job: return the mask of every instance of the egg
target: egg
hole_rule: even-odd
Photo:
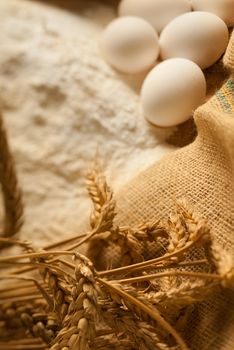
[[[182,123],[191,117],[194,110],[204,102],[206,94],[206,81],[203,73],[199,66],[189,60],[182,58],[171,58],[160,63],[148,74],[143,83],[140,97],[145,118],[154,125],[162,127],[170,127]]]
[[[195,11],[204,11],[211,12],[215,14],[221,18],[227,25],[228,26],[233,26],[234,24],[234,0],[191,0],[192,6]]]
[[[117,18],[108,25],[104,31],[101,40],[100,46],[104,57],[109,64],[121,72],[132,74],[142,72],[150,68],[154,65],[159,54],[159,49],[158,36],[153,27],[146,21],[140,18],[131,16],[127,16],[125,17]]]
[[[198,11],[184,14],[172,20],[164,29],[161,34],[159,42],[160,44],[160,55],[163,60],[175,57],[187,58],[193,61],[203,69],[208,67],[217,61],[224,52],[227,46],[229,38],[228,28],[222,19],[212,13]]]
[[[126,0],[122,0],[119,5],[118,12],[119,16],[134,16],[141,17],[148,21],[155,28],[158,33],[164,28],[166,24],[176,17],[186,12],[191,11],[191,3],[187,0]]]

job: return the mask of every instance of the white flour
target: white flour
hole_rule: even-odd
[[[171,130],[162,130],[151,127],[143,118],[139,101],[139,89],[143,76],[131,77],[122,76],[110,68],[100,56],[98,48],[98,38],[102,29],[115,15],[114,8],[85,1],[75,6],[76,0],[68,2],[75,7],[73,12],[33,1],[18,0],[0,0],[0,104],[9,133],[9,139],[16,160],[19,177],[23,190],[26,209],[26,221],[21,237],[33,240],[42,245],[80,231],[87,225],[90,203],[85,189],[84,176],[98,149],[106,167],[110,184],[117,190],[126,181],[132,178],[137,172],[158,159],[172,148],[161,143]]]

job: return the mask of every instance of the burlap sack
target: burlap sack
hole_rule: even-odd
[[[222,244],[225,250],[234,251],[234,83],[233,79],[234,67],[234,36],[233,34],[224,58],[224,64],[231,72],[231,76],[209,101],[196,110],[194,117],[199,134],[193,143],[167,156],[140,174],[132,181],[126,185],[118,195],[117,200],[118,223],[131,225],[135,225],[144,220],[149,220],[166,216],[168,212],[174,205],[177,198],[185,197],[194,204],[198,211],[208,220],[214,240]],[[194,350],[234,350],[234,290],[224,290],[226,291],[213,296],[206,302],[196,306],[188,322],[185,332],[185,337],[190,348]]]

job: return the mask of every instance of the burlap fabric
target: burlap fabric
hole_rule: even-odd
[[[135,225],[144,220],[150,220],[167,216],[169,210],[174,207],[175,200],[182,197],[195,204],[196,209],[208,220],[214,242],[220,242],[224,249],[234,253],[234,82],[233,78],[234,72],[234,35],[232,35],[228,48],[223,60],[224,64],[230,71],[231,76],[210,100],[196,110],[194,116],[195,121],[199,134],[193,143],[167,156],[140,174],[132,181],[125,185],[117,197],[118,214],[117,219],[121,225]],[[234,290],[226,290],[221,293],[215,295],[206,302],[200,304],[195,307],[188,322],[185,332],[185,337],[190,348],[194,350],[234,350]]]

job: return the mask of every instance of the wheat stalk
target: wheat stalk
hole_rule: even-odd
[[[42,342],[38,342],[36,338],[32,338],[34,339],[23,339],[11,340],[7,342],[1,342],[0,340],[0,349],[3,350],[41,350],[46,349],[48,350],[48,346],[45,344],[40,343]]]
[[[153,268],[154,268],[154,265],[164,262],[168,263],[168,259],[170,261],[171,258],[173,258],[172,263],[174,259],[174,258],[180,256],[186,252],[186,251],[192,247],[199,241],[201,237],[199,236],[196,240],[188,242],[184,247],[172,253],[167,253],[161,257],[156,258],[145,261],[127,266],[121,267],[114,269],[109,270],[100,272],[100,275],[105,276],[123,274],[130,273],[143,270],[148,267]]]
[[[12,339],[7,342],[1,342],[0,340],[0,346],[1,350],[33,350],[48,349],[48,347],[45,343],[44,345],[39,338],[29,338],[27,339]]]
[[[217,274],[206,273],[200,272],[180,271],[175,270],[175,271],[164,272],[160,273],[152,274],[148,274],[141,276],[128,278],[120,279],[117,281],[120,283],[137,283],[150,280],[159,278],[172,276],[176,277],[180,276],[185,277],[189,277],[196,278],[196,277],[200,278],[222,281],[224,277]]]
[[[148,267],[161,263],[167,262],[173,262],[177,261],[178,257],[183,257],[184,253],[186,252],[194,246],[199,244],[202,242],[206,242],[210,237],[209,230],[203,220],[196,220],[197,216],[194,215],[195,219],[189,216],[190,211],[187,213],[185,208],[181,207],[183,210],[184,218],[189,221],[186,221],[187,228],[189,232],[189,239],[184,242],[183,239],[183,244],[175,249],[171,252],[166,252],[163,256],[152,259],[138,263],[133,264],[129,266],[120,267],[115,269],[112,269],[107,271],[103,271],[102,274],[106,276],[111,275],[122,274],[136,271],[143,270]]]
[[[0,244],[1,242],[3,243],[7,245],[7,246],[12,245],[17,245],[21,247],[26,253],[31,253],[35,252],[35,251],[31,243],[32,242],[26,241],[21,241],[21,240],[10,237],[0,237]]]
[[[203,300],[212,293],[220,287],[219,281],[213,281],[204,278],[203,280],[197,279],[192,282],[191,280],[185,281],[183,280],[179,285],[177,280],[173,287],[172,285],[169,289],[163,291],[161,290],[157,292],[152,291],[148,293],[142,293],[142,297],[146,299],[151,303],[156,305],[159,304],[163,307],[167,307],[171,305],[175,305],[180,308],[185,306],[190,305]]]
[[[29,242],[17,240],[9,239],[8,240],[11,244],[15,244],[19,245],[28,252],[26,255],[31,255],[35,256],[30,259],[32,261],[27,265],[33,265],[37,266],[42,277],[45,282],[48,286],[52,293],[53,300],[48,296],[50,295],[45,295],[45,290],[44,292],[38,283],[37,286],[44,295],[45,298],[50,305],[52,309],[56,312],[58,320],[60,321],[64,318],[67,313],[68,308],[69,304],[66,299],[66,288],[62,287],[65,281],[66,274],[64,274],[64,270],[62,270],[56,265],[52,262],[48,263],[44,257],[38,256],[40,257],[35,257],[38,253],[34,249]],[[62,283],[59,278],[59,277],[62,277]]]
[[[4,125],[2,116],[0,115],[0,173],[0,180],[2,187],[3,195],[4,199],[5,215],[4,229],[3,230],[2,235],[6,237],[12,236],[19,231],[23,223],[23,206],[21,190],[20,190],[17,179],[16,174],[14,162],[12,157],[7,139],[6,131]]]

